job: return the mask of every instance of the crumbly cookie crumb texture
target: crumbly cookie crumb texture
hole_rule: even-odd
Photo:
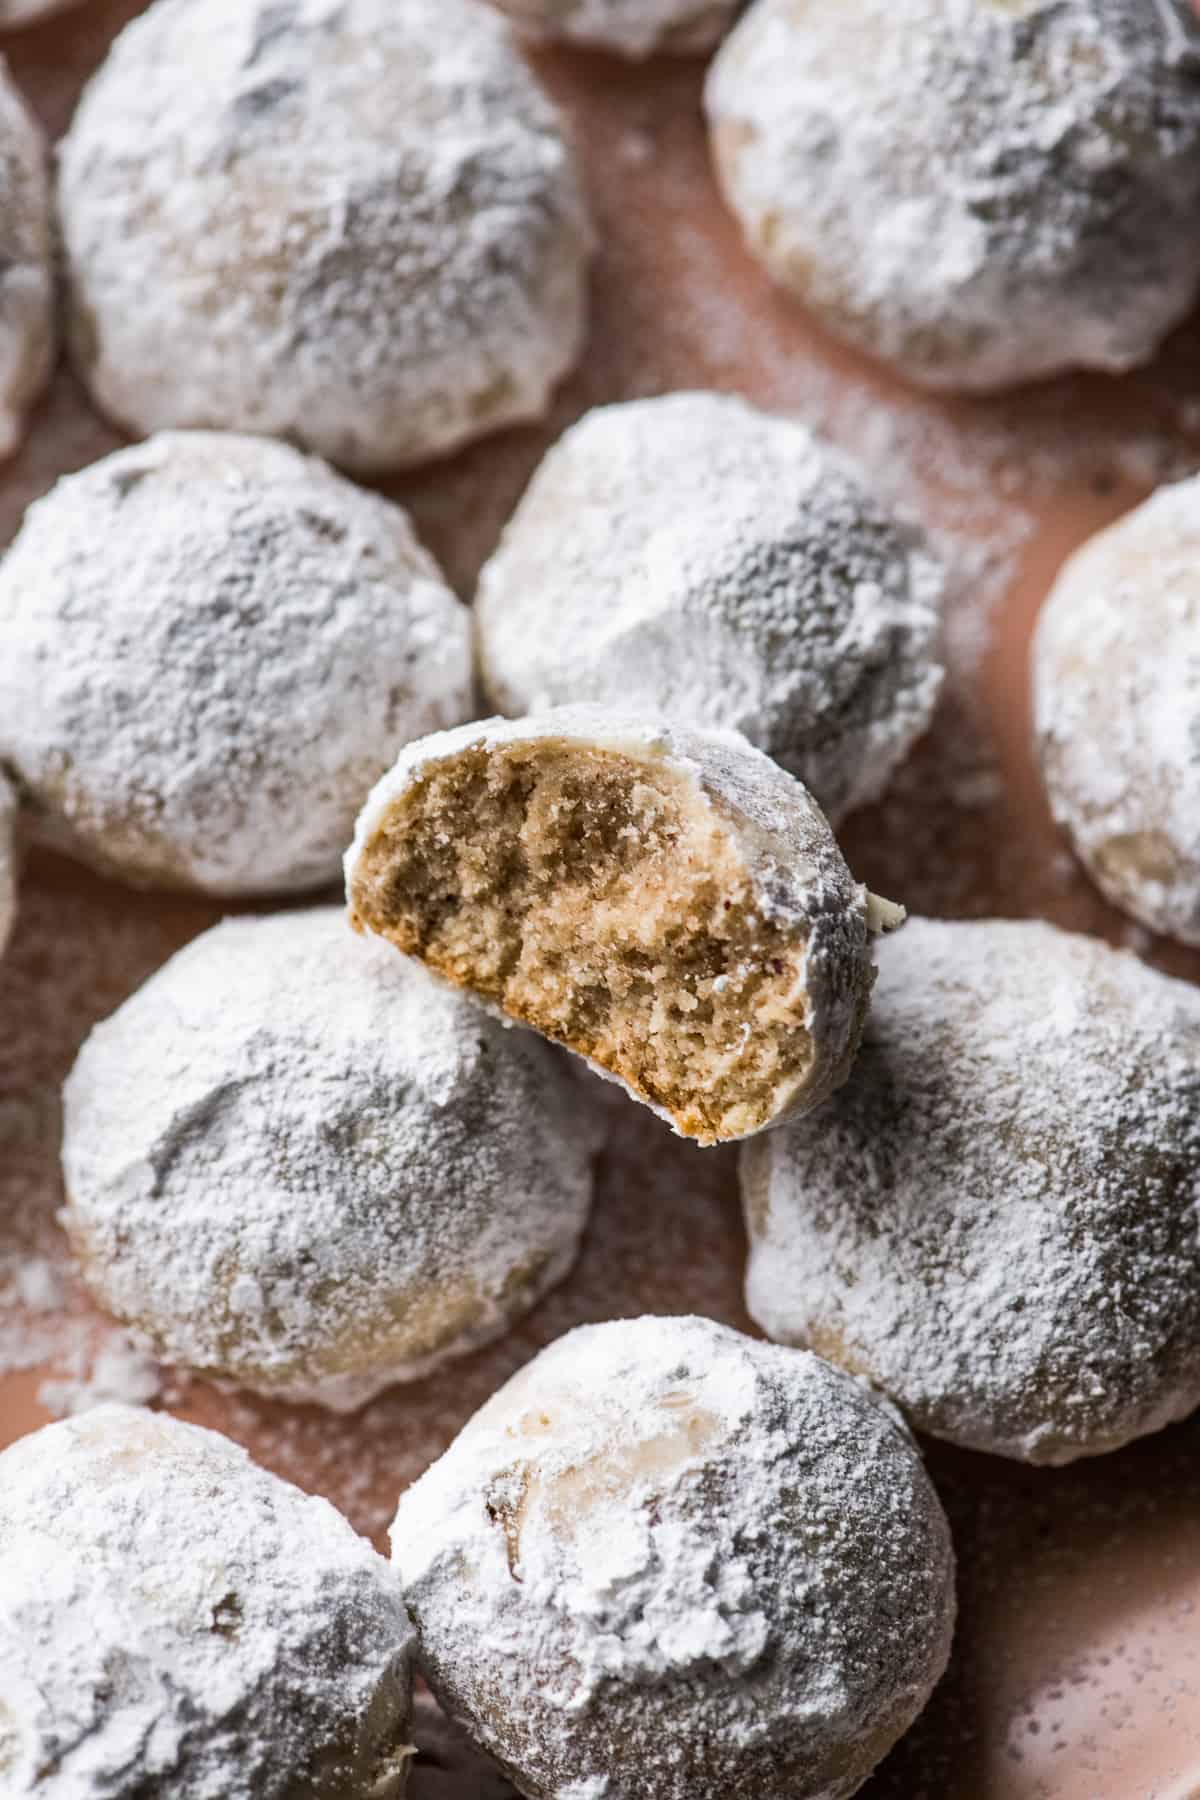
[[[746,1287],[750,1312],[773,1338],[809,1347],[890,1393],[920,1428],[970,1447],[1048,1464],[1106,1451],[1190,1413],[1200,1400],[1200,993],[1099,942],[1037,922],[910,922],[879,945],[879,979],[859,1060],[846,1086],[819,1113],[743,1152],[743,1186],[752,1247]]]
[[[536,719],[484,722],[411,746],[365,807],[346,866],[352,918],[445,977],[584,1056],[701,1143],[748,1135],[797,1106],[812,1106],[843,1077],[856,1045],[872,977],[863,892],[852,883],[824,819],[803,788],[735,734],[685,732],[585,707],[558,709]]]
[[[0,1766],[10,1800],[53,1792],[56,1800],[130,1799],[151,1793],[195,1800],[286,1800],[300,1792],[324,1800],[400,1800],[407,1749],[412,1633],[387,1566],[325,1501],[304,1494],[251,1463],[242,1449],[217,1434],[139,1409],[109,1404],[20,1440],[0,1456]]]
[[[467,1425],[449,1450],[402,1498],[392,1534],[393,1557],[419,1636],[423,1667],[441,1700],[511,1770],[522,1793],[544,1800],[621,1794],[624,1800],[719,1800],[750,1793],[758,1800],[845,1800],[918,1711],[944,1667],[953,1620],[953,1561],[947,1525],[912,1440],[891,1410],[817,1358],[753,1342],[707,1320],[646,1318],[581,1328],[560,1339],[511,1380]]]

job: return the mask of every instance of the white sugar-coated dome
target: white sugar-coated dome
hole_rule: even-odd
[[[161,1358],[261,1392],[347,1408],[499,1335],[568,1270],[590,1209],[594,1130],[581,1089],[557,1055],[530,1033],[511,1031],[383,945],[359,940],[333,907],[224,922],[178,953],[85,1042],[65,1089],[64,1153],[68,1231],[93,1294]]]
[[[573,43],[638,60],[659,52],[687,54],[705,51],[715,45],[733,20],[741,0],[493,0],[524,32],[536,37]]]
[[[1088,872],[1110,901],[1150,928],[1200,947],[1200,477],[1164,488],[1116,525],[1090,539],[1063,569],[1038,621],[1033,654],[1037,745],[1051,807]]]
[[[755,254],[830,330],[930,387],[988,390],[1079,367],[1118,372],[1145,362],[1192,305],[1200,285],[1200,239],[1193,228],[1200,202],[1200,25],[1185,0],[844,0],[755,0],[712,65],[706,98],[719,180]]]
[[[477,605],[480,669],[492,702],[511,715],[572,701],[602,702],[701,725],[737,728],[806,784],[832,821],[881,793],[894,769],[929,722],[943,677],[938,652],[941,569],[918,531],[875,500],[854,464],[799,423],[765,414],[737,398],[702,391],[594,409],[548,452],[481,577]]]
[[[51,235],[51,205],[46,146],[41,130],[9,74],[6,64],[0,59],[0,458],[15,450],[23,434],[26,412],[43,388],[52,368],[54,348],[54,286]],[[0,0],[0,30],[7,23]]]
[[[11,786],[0,773],[0,956],[4,952],[11,934],[17,911],[17,802]]]
[[[360,1800],[399,1800],[407,1757],[412,1633],[388,1566],[330,1506],[255,1466],[240,1447],[210,1431],[127,1406],[106,1405],[21,1439],[0,1455],[0,1760],[6,1800],[146,1800]]]
[[[405,741],[471,715],[469,618],[414,535],[406,513],[287,446],[224,433],[164,433],[64,478],[31,509],[0,566],[0,764],[12,765],[39,833],[97,866],[139,885],[196,889],[218,895],[299,891],[332,881],[362,798]]]
[[[1200,991],[1101,943],[1036,922],[914,920],[879,948],[879,976],[860,1056],[846,1086],[812,1117],[744,1151],[743,1186],[751,1247],[747,1284],[748,1309],[772,1338],[809,1347],[892,1395],[919,1428],[964,1445],[1045,1464],[1108,1451],[1190,1413],[1200,1400]]]
[[[919,1711],[945,1666],[953,1623],[953,1559],[948,1526],[912,1438],[888,1406],[817,1357],[756,1342],[706,1319],[646,1318],[579,1328],[541,1352],[468,1423],[442,1458],[403,1495],[392,1531],[392,1555],[418,1635],[421,1668],[441,1701],[512,1773],[520,1792],[537,1800],[846,1800]]]
[[[76,364],[100,407],[131,430],[213,426],[286,436],[360,473],[420,462],[501,426],[538,417],[581,345],[590,232],[575,163],[557,113],[512,45],[507,25],[481,0],[158,0],[124,30],[85,94],[60,152],[59,206],[70,279],[70,340]]]

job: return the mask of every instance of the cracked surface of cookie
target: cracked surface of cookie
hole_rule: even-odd
[[[505,21],[477,0],[159,0],[126,27],[86,91],[60,152],[59,209],[69,273],[69,344],[81,376],[104,412],[138,433],[171,426],[222,427],[289,438],[360,474],[423,462],[501,426],[538,418],[581,347],[591,235],[576,166],[557,112],[513,47]]]
[[[1151,929],[1200,947],[1200,530],[1200,478],[1162,488],[1142,506],[1090,540],[1064,566],[1038,620],[1033,649],[1035,724],[1038,751],[1051,808],[1091,877],[1110,901]]]
[[[1080,367],[1118,373],[1145,362],[1190,309],[1200,286],[1200,244],[1190,226],[1200,204],[1200,25],[1185,0],[842,0],[755,0],[712,64],[706,98],[718,178],[755,255],[829,330],[928,386],[986,391]]]
[[[963,1445],[1038,1463],[1060,1463],[1114,1449],[1192,1412],[1200,1400],[1200,992],[1094,940],[1036,922],[914,920],[880,947],[878,984],[860,1056],[846,1087],[815,1115],[743,1150],[742,1179],[751,1250],[747,1279],[748,1310],[772,1338],[812,1349],[891,1394],[918,1428]]]
[[[573,1261],[590,1207],[595,1132],[586,1097],[559,1055],[530,1033],[510,1030],[379,943],[356,939],[339,907],[224,922],[181,950],[86,1041],[65,1089],[64,1170],[68,1199],[64,1221],[90,1290],[159,1358],[271,1395],[347,1409],[499,1336],[565,1274]]]
[[[520,1792],[537,1800],[725,1800],[846,1800],[920,1710],[944,1668],[954,1620],[953,1557],[948,1526],[915,1444],[891,1407],[816,1357],[753,1341],[709,1320],[682,1317],[616,1321],[570,1331],[523,1368],[471,1419],[445,1454],[400,1498],[391,1552],[418,1635],[423,1671],[441,1701],[512,1773]]]
[[[698,731],[582,705],[517,720],[491,719],[423,740],[407,749],[364,806],[345,865],[351,919],[510,1017],[566,1045],[702,1144],[745,1136],[816,1104],[844,1079],[858,1043],[874,974],[869,939],[876,912],[847,869],[825,820],[806,789],[736,733]]]
[[[330,1506],[252,1464],[244,1450],[218,1434],[137,1408],[108,1404],[20,1439],[0,1456],[0,1763],[6,1800],[49,1795],[70,1800],[296,1800],[400,1800],[407,1758],[412,1632],[387,1565]]]
[[[468,716],[472,709],[469,618],[399,509],[287,446],[229,433],[165,432],[63,478],[31,508],[0,568],[0,762],[12,767],[37,836],[134,885],[197,890],[224,896],[302,891],[333,880],[362,798],[405,741]]]
[[[40,127],[4,64],[0,61],[0,458],[15,452],[24,433],[26,415],[47,382],[53,365],[55,342],[55,297],[51,231],[51,204],[47,147]],[[0,3],[0,30],[8,22]]]
[[[943,677],[939,648],[942,571],[919,529],[875,501],[855,463],[797,422],[764,413],[732,395],[687,392],[592,410],[549,450],[482,574],[475,607],[481,679],[497,708],[511,715],[569,702],[599,702],[709,726],[737,728],[807,785],[832,822],[878,796],[931,717]]]

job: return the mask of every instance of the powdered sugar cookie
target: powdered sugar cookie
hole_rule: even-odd
[[[403,1495],[392,1531],[393,1558],[418,1635],[422,1669],[441,1700],[511,1772],[521,1792],[535,1800],[730,1800],[845,1800],[917,1715],[945,1666],[953,1623],[953,1557],[947,1525],[914,1443],[893,1412],[819,1358],[755,1342],[705,1319],[646,1318],[578,1328],[543,1351],[471,1419],[442,1458]]]
[[[193,941],[89,1036],[66,1085],[63,1158],[68,1200],[65,1222],[90,1289],[162,1359],[262,1392],[346,1409],[500,1335],[562,1277],[574,1259],[590,1205],[593,1132],[578,1086],[551,1050],[530,1033],[511,1032],[407,961],[350,933],[340,907],[226,922]]]
[[[1200,477],[1162,489],[1135,512],[1090,540],[1067,562],[1038,621],[1033,655],[1037,743],[1051,807],[1086,869],[1110,901],[1152,929],[1200,946],[1200,529]]]
[[[286,446],[223,433],[165,433],[64,478],[32,508],[0,567],[0,758],[16,771],[41,836],[137,885],[193,888],[220,895],[298,891],[331,880],[365,793],[405,741],[471,714],[469,617],[415,538],[405,513]]]
[[[1200,242],[1191,226],[1200,205],[1200,25],[1185,0],[857,0],[756,0],[713,64],[706,95],[718,176],[751,246],[775,278],[801,298],[830,330],[929,386],[987,390],[1080,367],[1118,372],[1143,363],[1190,308],[1200,287]]]
[[[55,1800],[137,1800],[152,1793],[160,1800],[400,1800],[407,1754],[412,1633],[387,1566],[331,1507],[252,1464],[244,1451],[218,1434],[131,1407],[108,1404],[25,1437],[0,1455],[0,1759],[8,1800],[53,1794]]]
[[[879,909],[852,879],[822,814],[803,787],[734,732],[701,732],[582,705],[513,721],[494,719],[431,737],[409,747],[374,790],[360,817],[346,868],[351,919],[513,1018],[567,1045],[702,1144],[744,1136],[815,1105],[845,1078],[858,1042],[874,974],[868,939]]]
[[[741,0],[494,0],[525,31],[538,38],[559,39],[639,60],[659,51],[686,54],[704,51],[715,45],[731,23]]]
[[[853,463],[797,423],[767,415],[731,396],[696,391],[601,408],[588,414],[549,451],[481,577],[476,611],[481,675],[494,704],[511,715],[575,700],[601,702],[709,726],[734,727],[805,782],[832,821],[878,795],[931,716],[943,678],[937,649],[942,571],[916,529],[895,519],[871,496]]]
[[[50,375],[54,350],[54,291],[51,244],[51,208],[46,147],[41,130],[8,73],[7,65],[0,59],[0,457],[13,453],[23,435],[25,415]],[[0,6],[0,29],[6,23]]]
[[[59,203],[71,285],[70,338],[77,366],[101,408],[140,433],[166,426],[219,426],[289,437],[356,471],[421,462],[500,426],[538,417],[580,347],[590,235],[576,169],[558,115],[514,50],[503,21],[476,0],[159,0],[124,30],[86,92],[61,151]]]
[[[1190,1413],[1200,1401],[1200,992],[1100,943],[1038,923],[912,921],[881,948],[879,981],[859,1060],[848,1083],[825,1108],[744,1151],[743,1184],[751,1246],[746,1302],[771,1337],[811,1348],[890,1393],[919,1428],[961,1444],[1045,1464],[1108,1451]]]

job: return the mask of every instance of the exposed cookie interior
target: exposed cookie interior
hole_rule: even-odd
[[[684,773],[608,749],[540,739],[489,749],[478,744],[431,767],[394,801],[359,858],[350,895],[354,922],[385,937],[442,975],[599,1064],[670,1115],[680,1131],[705,1143],[742,1135],[766,1124],[778,1109],[780,1092],[801,1085],[812,1059],[805,980],[806,931],[799,921],[785,925],[764,917],[733,830]]]

